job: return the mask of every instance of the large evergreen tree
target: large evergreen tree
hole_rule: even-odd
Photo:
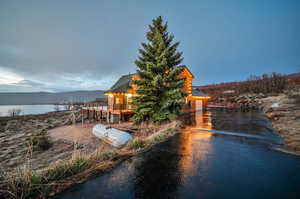
[[[172,43],[174,36],[167,32],[167,23],[163,23],[162,17],[160,16],[153,20],[146,35],[147,37],[148,43],[142,43],[143,49],[139,49],[140,56],[138,58],[135,63],[138,68],[137,72],[140,78],[140,79],[133,82],[139,86],[137,92],[138,96],[134,97],[133,102],[135,106],[133,119],[136,123],[149,122],[157,124],[171,120],[177,116],[185,102],[183,98],[187,95],[181,91],[184,85],[184,79],[178,77],[184,66],[180,65],[183,59],[182,57],[182,53],[177,51],[177,48],[180,42]]]

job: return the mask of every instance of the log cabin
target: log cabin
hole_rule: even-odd
[[[108,104],[107,109],[107,122],[117,122],[123,120],[127,120],[133,115],[133,111],[132,98],[136,95],[137,85],[133,84],[133,80],[137,80],[139,78],[137,74],[129,74],[120,77],[118,81],[108,90],[104,93],[106,94],[108,99],[107,100]],[[187,67],[184,67],[182,71],[178,77],[181,78],[185,78],[184,86],[182,89],[183,92],[187,93],[187,97],[185,97],[186,104],[182,111],[187,112],[192,112],[204,109],[206,108],[208,101],[210,97],[206,95],[192,86],[192,83],[194,76]]]

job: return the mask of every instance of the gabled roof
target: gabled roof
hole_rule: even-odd
[[[197,96],[204,97],[209,96],[205,94],[201,91],[196,88],[198,87],[193,87],[192,90],[192,96]]]
[[[190,70],[187,68],[189,67],[183,66],[183,69],[186,69],[188,72],[188,74],[189,72],[194,79],[194,76]]]
[[[117,82],[108,90],[105,92],[114,92],[123,93],[127,91],[129,89],[130,89],[132,82],[132,76],[137,75],[135,74],[128,74],[130,75],[125,75],[121,76]]]
[[[132,76],[137,75],[136,73],[134,74],[130,74],[121,76],[115,84],[108,90],[105,92],[111,92],[124,93],[129,89],[131,88],[132,82]],[[182,67],[187,70],[192,76],[193,77],[194,77],[192,73],[191,74],[190,70],[185,66]]]

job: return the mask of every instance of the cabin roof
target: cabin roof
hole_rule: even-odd
[[[123,93],[127,91],[131,86],[132,82],[132,76],[137,75],[135,74],[127,74],[129,75],[124,75],[120,77],[118,81],[108,90],[105,92],[116,92]]]
[[[189,71],[188,67],[184,66],[182,66],[183,69],[187,69],[186,70],[192,77],[193,79],[194,77],[194,76],[190,70]]]
[[[132,83],[132,76],[137,75],[137,73],[133,74],[130,74],[121,76],[115,84],[108,90],[105,92],[110,92],[125,93],[131,87]],[[193,77],[194,77],[190,70],[185,66],[183,66],[192,76]],[[198,95],[201,96],[206,96],[204,95]],[[196,94],[195,96],[197,96]]]
[[[209,96],[207,95],[201,91],[194,87],[193,87],[192,91],[192,95],[195,96],[200,96],[202,97]]]

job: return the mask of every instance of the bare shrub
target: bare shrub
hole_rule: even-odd
[[[226,97],[234,96],[247,93],[253,93],[260,94],[258,93],[267,94],[273,93],[272,94],[282,93],[287,87],[289,82],[288,83],[288,78],[286,75],[282,75],[278,73],[272,73],[270,74],[264,74],[260,76],[251,75],[248,79],[247,81],[235,82],[231,82],[225,83],[215,84],[199,87],[199,89],[205,93],[206,93],[212,97],[212,101],[215,98],[223,97],[228,96]],[[227,92],[229,91],[235,91],[233,92]]]
[[[12,117],[19,115],[21,115],[19,114],[23,111],[22,110],[18,108],[15,108],[8,110],[8,115]]]
[[[300,104],[300,93],[289,93],[288,98],[293,99],[294,99],[296,104]]]
[[[59,105],[55,105],[54,108],[55,111],[60,111],[60,106]]]
[[[31,137],[31,143],[33,147],[33,150],[36,151],[44,151],[48,149],[52,146],[52,143],[50,139],[47,134],[47,132],[46,130],[42,130],[40,133],[36,134]]]
[[[67,104],[65,105],[64,106],[64,110],[71,110],[71,104]]]

